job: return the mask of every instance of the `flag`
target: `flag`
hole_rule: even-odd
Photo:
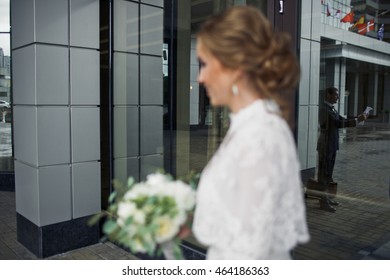
[[[333,10],[330,4],[329,0],[327,2],[327,16],[329,16],[333,14]]]
[[[352,10],[351,12],[344,16],[340,21],[346,23],[348,22],[352,23],[354,20],[354,13]]]
[[[378,40],[383,41],[384,31],[384,24],[381,24],[381,27],[379,28],[377,36],[378,36]]]
[[[365,24],[360,24],[357,26],[358,30],[358,33],[362,35],[365,35],[367,32],[372,31],[373,31],[375,26],[374,19],[371,20]]]
[[[367,32],[372,31],[374,30],[375,26],[375,24],[374,19],[371,19],[367,24]]]
[[[357,22],[355,22],[355,24],[351,27],[354,28],[358,26],[356,25],[363,24],[364,24],[364,16],[361,16]]]
[[[337,8],[337,12],[336,10],[334,17],[335,15],[335,18],[340,18],[341,16],[341,12],[340,7],[338,10]]]
[[[367,30],[367,24],[365,23],[361,24],[358,24],[356,25],[357,31],[359,34],[364,35],[366,34]]]

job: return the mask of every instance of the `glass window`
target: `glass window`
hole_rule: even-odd
[[[7,172],[13,171],[12,133],[12,129],[11,125],[12,121],[12,116],[11,103],[12,99],[11,94],[11,62],[10,39],[10,17],[9,0],[0,0],[0,172]]]
[[[388,24],[390,15],[387,0],[369,1],[359,0],[313,1],[312,11],[308,11],[306,6],[302,5],[300,53],[301,73],[298,108],[298,146],[302,171],[302,180],[306,188],[306,213],[311,236],[310,242],[297,247],[294,251],[294,259],[387,259],[388,255],[382,254],[389,242],[387,226],[390,212],[389,196],[390,136],[389,124],[390,100],[390,65]],[[372,108],[367,120],[359,122],[354,119],[364,112],[367,107]],[[321,6],[321,19],[316,14]],[[310,30],[305,25],[306,21],[310,23]]]
[[[266,12],[266,1],[237,1],[232,0],[228,1],[188,1],[178,1],[177,6],[178,24],[177,28],[176,49],[172,49],[176,59],[173,66],[175,84],[172,84],[171,90],[176,94],[171,96],[175,105],[172,113],[175,133],[174,134],[175,142],[172,147],[174,157],[170,160],[176,162],[175,167],[172,171],[178,176],[187,174],[191,170],[199,172],[203,169],[209,159],[216,150],[227,130],[229,124],[228,109],[212,108],[210,105],[206,90],[196,82],[199,68],[196,52],[196,32],[200,24],[209,17],[229,7],[237,5],[253,5]],[[165,101],[165,107],[168,109],[170,100],[168,89],[168,85],[166,83]],[[169,38],[166,38],[166,46],[169,51]],[[169,118],[166,118],[166,127],[169,127]],[[165,79],[165,83],[170,82],[166,74]]]
[[[173,39],[170,33],[165,33],[163,51],[164,91],[164,168],[177,176],[183,176],[192,171],[201,172],[220,144],[229,126],[229,113],[227,109],[211,107],[205,88],[198,84],[197,79],[199,67],[196,51],[196,32],[200,24],[209,17],[232,6],[239,5],[253,5],[266,13],[267,1],[239,1],[235,0],[225,1],[212,0],[206,1],[182,0],[177,2],[176,12],[177,16],[177,34]],[[188,241],[193,244],[198,244],[191,236]],[[169,29],[169,21],[165,21],[165,28]],[[170,10],[166,3],[165,10],[166,14]]]

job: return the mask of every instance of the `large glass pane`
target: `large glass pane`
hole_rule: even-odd
[[[0,0],[0,5],[0,172],[7,173],[13,171],[12,146],[12,138],[11,125],[12,121],[11,100],[11,62],[10,39],[9,1]]]
[[[197,79],[199,67],[196,51],[196,33],[201,23],[211,16],[230,7],[238,5],[253,5],[266,12],[266,1],[225,0],[227,1],[212,0],[206,1],[182,0],[177,2],[177,31],[175,41],[165,32],[163,56],[164,86],[164,106],[165,110],[164,125],[165,168],[177,176],[183,176],[192,171],[201,172],[220,144],[229,126],[229,110],[222,108],[212,108],[205,88],[198,84]],[[187,239],[191,244],[197,244],[196,240],[191,237]],[[166,14],[170,9],[165,5]],[[166,22],[166,29],[169,22]]]
[[[177,8],[178,19],[177,48],[175,52],[177,58],[175,67],[176,83],[174,86],[176,93],[175,101],[176,105],[176,148],[176,158],[172,160],[181,163],[176,165],[176,175],[186,175],[191,169],[200,173],[210,158],[217,149],[229,126],[229,112],[225,109],[211,107],[205,89],[197,84],[197,78],[199,67],[196,52],[196,32],[200,24],[210,16],[232,6],[239,5],[253,5],[266,12],[266,1],[247,1],[243,0],[239,1],[235,0],[225,1],[212,0],[208,1],[187,1],[178,1]]]
[[[312,237],[309,243],[297,248],[295,258],[302,259],[389,259],[389,236],[388,232],[390,212],[389,196],[390,184],[389,170],[390,166],[390,62],[388,26],[389,18],[388,1],[376,1],[344,0],[342,1],[323,1],[322,10],[320,42],[311,41],[309,58],[301,57],[302,72],[306,80],[301,81],[300,96],[309,98],[307,108],[303,97],[301,100],[300,115],[305,116],[298,125],[305,127],[305,121],[309,131],[304,131],[309,136],[307,142],[302,136],[300,141],[308,146],[307,158],[314,154],[317,162],[308,162],[307,167],[314,166],[313,175],[307,182],[307,214],[310,231]],[[359,122],[355,119],[369,107],[371,109],[367,120]],[[310,92],[304,87],[303,82],[310,84]],[[317,46],[320,52],[318,61],[316,56]],[[336,14],[339,9],[342,15]]]

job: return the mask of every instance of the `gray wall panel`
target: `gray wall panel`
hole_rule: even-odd
[[[73,218],[77,218],[94,214],[100,212],[101,208],[100,197],[101,193],[100,186],[100,162],[86,162],[84,163],[78,163],[72,165],[72,182],[73,192],[72,190],[73,198]]]
[[[141,5],[141,17],[140,23],[141,27],[140,46],[140,52],[146,54],[162,55],[163,33],[163,9],[144,5]]]
[[[139,56],[135,54],[118,53],[114,53],[114,105],[138,105],[139,101]]]
[[[16,50],[12,52],[12,68],[13,90],[13,104],[36,104],[36,87],[35,70],[36,65],[35,61],[36,51],[36,45],[31,45],[26,47]]]
[[[72,123],[71,127],[72,147],[72,162],[79,162],[96,160],[100,160],[100,119],[99,108],[95,107],[87,108],[84,107],[80,108],[71,108],[72,117],[71,115]]]
[[[141,139],[140,143],[141,147],[141,155],[163,153],[163,133],[162,129],[163,111],[162,107],[156,106],[142,106],[141,109],[141,129],[140,127],[141,135]]]
[[[140,60],[141,76],[141,104],[159,105],[163,105],[163,82],[162,63],[162,59],[159,57],[145,56],[141,56]]]
[[[14,151],[15,159],[29,164],[34,166],[38,166],[38,147],[37,124],[37,108],[32,106],[14,106],[13,111],[13,116],[14,146]]]
[[[71,75],[71,105],[98,105],[100,102],[100,63],[99,52],[95,50],[82,49],[74,48],[70,48],[70,56],[71,60],[70,64],[71,70],[70,77]]]
[[[43,226],[60,222],[66,221],[71,219],[71,196],[70,173],[70,169],[69,165],[58,165],[54,166],[39,168],[39,202],[40,222],[39,226]]]
[[[34,1],[17,0],[9,1],[11,5],[11,10],[12,14],[11,18],[12,34],[11,39],[13,48],[17,48],[24,45],[31,43],[35,41],[35,33],[34,10]]]
[[[73,46],[79,46],[93,48],[98,49],[99,47],[99,0],[71,0],[70,3],[71,14],[70,17],[70,44]]]
[[[61,164],[70,163],[70,132],[69,109],[66,107],[38,107],[37,112],[37,121],[38,127],[37,131],[38,137],[38,162],[39,166]]]
[[[129,157],[138,155],[139,147],[139,115],[137,107],[114,107],[114,158],[123,157]]]
[[[67,45],[68,43],[68,0],[35,0],[35,9],[36,17],[35,15],[36,29],[36,41],[41,42],[57,44],[62,44]]]
[[[36,58],[36,70],[37,104],[41,105],[45,104],[50,105],[67,105],[69,102],[69,58],[68,49],[64,47],[41,45],[37,45]]]

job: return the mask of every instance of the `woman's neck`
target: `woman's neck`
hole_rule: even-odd
[[[238,112],[242,109],[250,105],[254,102],[262,98],[260,94],[254,92],[247,89],[241,89],[238,95],[233,97],[229,105],[228,106],[229,108],[232,113],[236,113]]]

